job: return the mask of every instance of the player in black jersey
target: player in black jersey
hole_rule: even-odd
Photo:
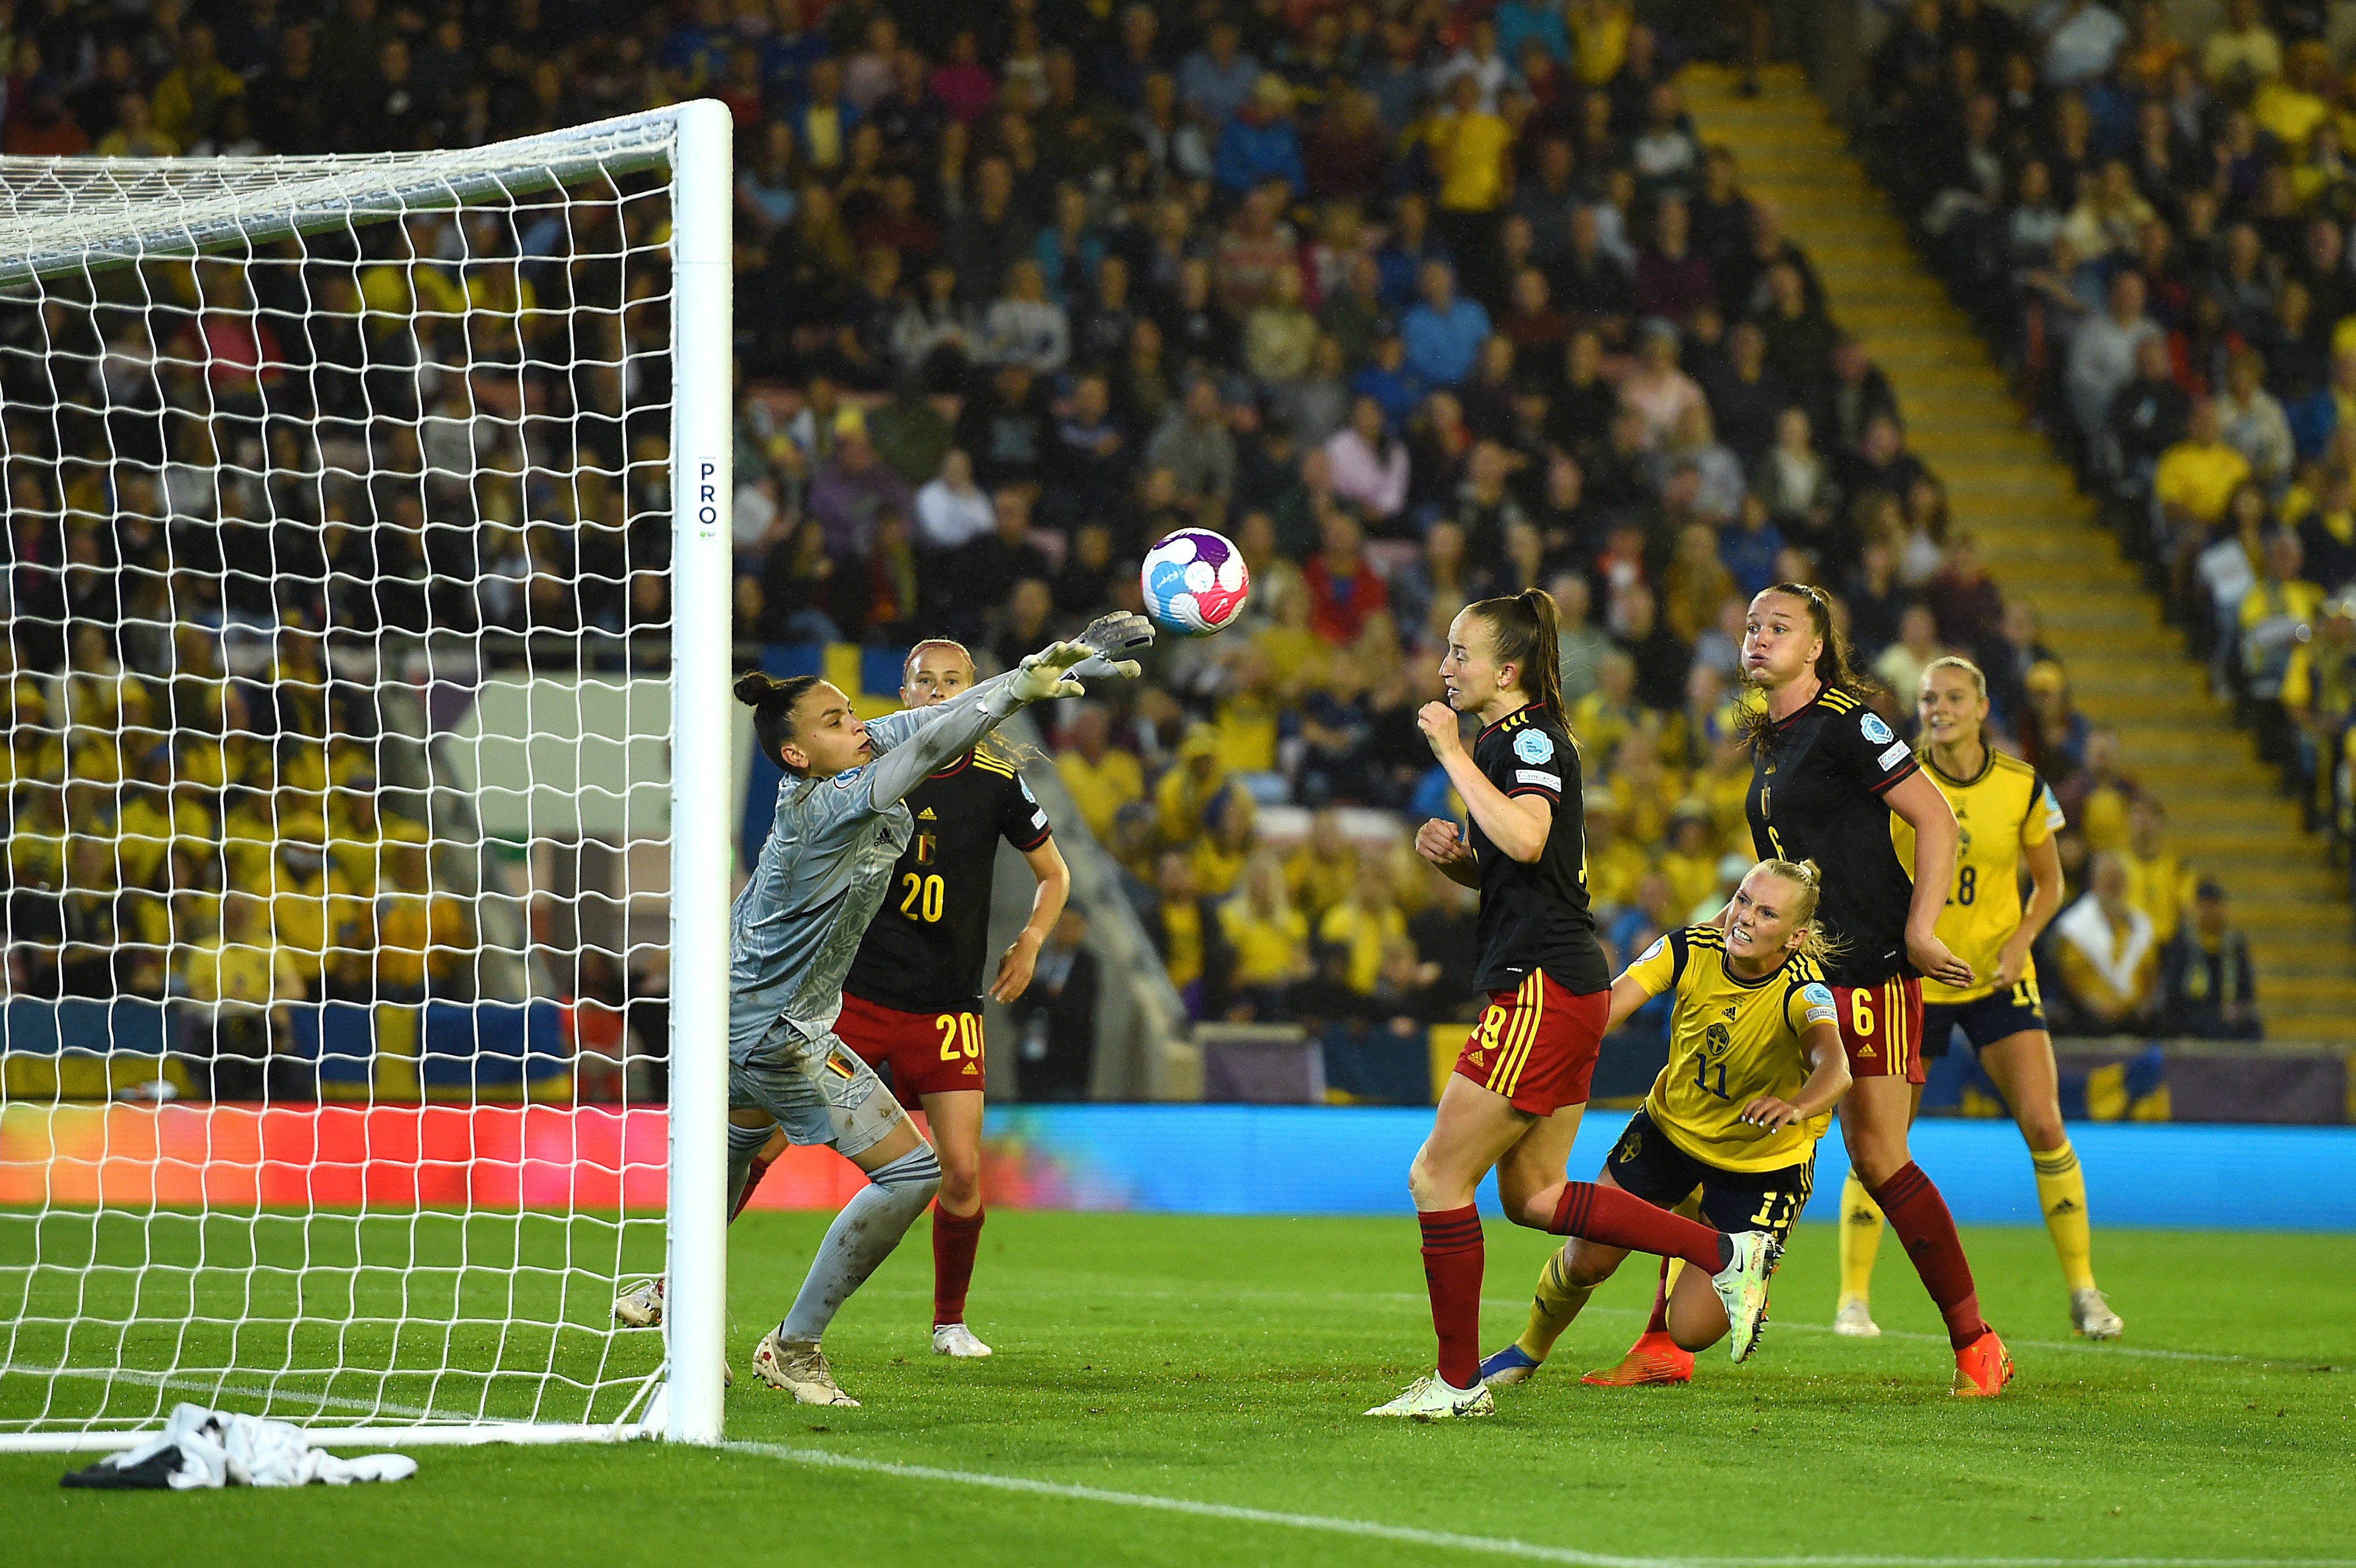
[[[979,1180],[986,1073],[981,1005],[995,858],[1001,837],[1023,853],[1038,883],[1030,918],[1000,961],[987,995],[1005,1004],[1026,991],[1042,945],[1066,904],[1071,879],[1043,810],[1022,780],[1014,757],[988,742],[926,779],[904,797],[915,828],[845,980],[835,1036],[887,1080],[901,1105],[925,1113],[942,1171],[932,1230],[936,1272],[933,1348],[958,1359],[992,1353],[964,1324],[965,1303],[984,1218]],[[973,685],[976,672],[969,652],[955,640],[931,639],[913,647],[904,665],[903,706],[926,707],[947,702]],[[616,1316],[637,1327],[661,1322],[664,1288],[656,1279],[617,1300]],[[757,1155],[730,1218],[734,1219],[788,1142],[781,1130]]]
[[[1839,1110],[1851,1165],[1900,1234],[1947,1325],[1958,1367],[1953,1392],[1978,1396],[1998,1393],[2012,1371],[2001,1342],[1981,1316],[1971,1272],[1947,1207],[1906,1147],[1914,1087],[1921,1083],[1922,975],[1967,987],[1974,972],[1936,934],[1958,849],[1959,829],[1945,797],[1922,771],[1911,748],[1869,708],[1825,595],[1811,585],[1786,582],[1765,589],[1751,602],[1742,652],[1744,680],[1760,694],[1746,721],[1752,744],[1753,778],[1745,808],[1761,859],[1815,860],[1825,871],[1818,918],[1842,950],[1826,967],[1854,1081]],[[1893,816],[1912,832],[1912,865],[1899,859]],[[1660,1348],[1641,1341],[1630,1359],[1660,1359]]]
[[[1021,778],[1015,757],[988,743],[926,779],[905,797],[916,828],[846,979],[837,1036],[887,1079],[904,1107],[924,1111],[943,1169],[932,1230],[936,1273],[933,1349],[960,1359],[991,1354],[965,1325],[966,1299],[984,1217],[980,1172],[986,1067],[981,1009],[995,861],[1001,838],[1022,853],[1037,882],[1031,915],[988,983],[989,998],[1010,1004],[1027,990],[1041,947],[1066,905],[1071,879],[1044,813]],[[973,685],[977,672],[969,651],[954,640],[931,639],[913,648],[904,667],[903,703],[915,708],[944,703]]]
[[[1442,1092],[1433,1128],[1409,1172],[1439,1351],[1436,1372],[1367,1414],[1433,1419],[1491,1413],[1494,1398],[1479,1379],[1478,1318],[1485,1252],[1474,1192],[1494,1167],[1505,1213],[1518,1223],[1565,1235],[1574,1210],[1588,1238],[1636,1251],[1704,1253],[1740,1341],[1754,1336],[1774,1251],[1761,1232],[1723,1238],[1617,1190],[1563,1179],[1610,1005],[1611,975],[1594,930],[1586,886],[1580,755],[1563,722],[1555,604],[1546,592],[1536,590],[1472,604],[1454,618],[1440,671],[1449,699],[1421,709],[1418,723],[1468,811],[1470,828],[1434,819],[1418,832],[1417,852],[1461,885],[1480,888],[1478,983],[1492,998]],[[1473,714],[1483,725],[1469,755],[1461,740],[1460,714]]]

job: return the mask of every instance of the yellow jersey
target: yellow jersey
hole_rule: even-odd
[[[1736,976],[1726,962],[1724,934],[1714,927],[1695,927],[1665,934],[1623,972],[1655,996],[1675,990],[1668,1060],[1648,1095],[1644,1107],[1655,1123],[1687,1155],[1720,1170],[1750,1172],[1778,1170],[1807,1162],[1830,1121],[1830,1112],[1779,1131],[1767,1132],[1739,1120],[1743,1106],[1762,1094],[1791,1101],[1814,1073],[1801,1037],[1811,1025],[1837,1023],[1836,1002],[1814,960],[1794,953],[1777,970],[1753,981]]]
[[[2064,823],[2063,814],[2051,790],[2028,763],[1988,748],[1985,764],[1973,780],[1958,781],[1941,771],[1926,750],[1919,754],[1923,771],[1946,798],[1957,820],[1960,834],[1954,880],[1935,932],[1954,954],[1971,964],[1976,978],[1969,987],[1954,989],[1925,977],[1922,990],[1925,1004],[1955,1004],[1991,993],[1998,953],[2019,927],[2024,911],[2020,895],[2023,850],[2047,842]],[[1913,865],[1914,832],[1902,817],[1891,813],[1892,839],[1901,864]],[[2036,971],[2032,960],[2025,964],[2020,980],[2034,983]]]

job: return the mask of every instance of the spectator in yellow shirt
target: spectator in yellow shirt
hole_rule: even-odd
[[[1660,857],[1657,868],[1669,882],[1678,919],[1698,920],[1703,904],[1713,902],[1719,887],[1718,868],[1719,856],[1708,808],[1692,800],[1679,801],[1672,817],[1668,847]]]
[[[177,63],[157,83],[150,109],[154,131],[182,147],[210,135],[217,116],[228,100],[243,95],[244,81],[218,59],[216,36],[210,27],[201,24],[191,26],[182,34]]]
[[[1155,890],[1158,898],[1148,932],[1173,985],[1187,999],[1190,1010],[1199,1015],[1207,965],[1206,931],[1203,917],[1204,904],[1195,883],[1192,861],[1183,851],[1164,851],[1156,866]]]
[[[1134,754],[1110,746],[1109,712],[1098,702],[1081,703],[1066,732],[1068,744],[1056,754],[1055,766],[1084,822],[1099,842],[1110,843],[1114,821],[1123,806],[1144,796],[1143,768]]]
[[[1154,795],[1162,843],[1174,846],[1188,844],[1206,829],[1205,811],[1227,784],[1227,769],[1222,758],[1217,735],[1209,724],[1190,725],[1180,744],[1178,760],[1158,782]]]
[[[424,845],[395,841],[387,844],[374,911],[376,979],[380,996],[388,1001],[415,1002],[432,994],[465,998],[473,993],[465,972],[466,957],[473,946],[466,911],[460,899],[432,888],[429,859]]]
[[[1642,849],[1627,841],[1621,829],[1622,809],[1612,790],[1590,786],[1584,792],[1584,845],[1590,904],[1601,924],[1606,913],[1633,905],[1650,865]]]
[[[1222,768],[1229,772],[1263,773],[1276,769],[1280,697],[1273,667],[1266,653],[1256,643],[1237,644],[1228,659],[1225,692],[1219,701],[1214,725]]]
[[[1615,650],[1598,660],[1596,688],[1573,703],[1568,725],[1585,756],[1609,757],[1615,752],[1622,739],[1643,724],[1644,714],[1634,700],[1636,668],[1634,661],[1626,652]]]
[[[1235,890],[1218,905],[1220,931],[1235,958],[1230,980],[1239,1002],[1249,1005],[1254,1016],[1269,1017],[1280,1011],[1283,989],[1308,972],[1308,922],[1289,899],[1281,864],[1271,851],[1255,852],[1239,875]]]
[[[1325,807],[1313,813],[1307,836],[1290,856],[1286,865],[1288,886],[1291,897],[1312,921],[1317,919],[1344,898],[1356,877],[1360,852],[1344,832],[1338,811]]]
[[[2247,457],[2222,439],[2220,413],[2212,400],[2203,398],[2193,403],[2186,438],[2168,447],[2159,459],[2154,480],[2154,493],[2169,527],[2172,555],[2188,561],[2223,515],[2235,489],[2252,475]]]
[[[2127,900],[2150,918],[2155,942],[2163,947],[2173,939],[2185,911],[2190,907],[2196,878],[2167,844],[2165,807],[2156,799],[2147,795],[2133,801],[2128,810],[2129,846],[2118,855],[2127,877]]]
[[[1231,891],[1245,864],[1258,844],[1255,802],[1249,793],[1231,783],[1211,811],[1211,831],[1195,840],[1192,854],[1196,882],[1204,897],[1222,897]]]
[[[1503,118],[1480,107],[1482,86],[1473,73],[1467,71],[1456,75],[1449,84],[1450,112],[1435,118],[1424,132],[1440,187],[1436,202],[1440,212],[1462,221],[1492,212],[1503,204],[1514,183],[1507,165],[1514,134]]]
[[[1593,89],[1602,87],[1617,75],[1625,60],[1628,38],[1633,20],[1632,0],[1566,0],[1565,17],[1572,40],[1575,74],[1583,84]]]
[[[1325,912],[1316,926],[1319,942],[1345,950],[1349,956],[1347,981],[1352,992],[1371,995],[1381,972],[1384,949],[1389,942],[1406,937],[1406,919],[1398,904],[1388,865],[1380,855],[1363,856],[1349,896]]]
[[[271,938],[267,900],[252,893],[232,892],[221,901],[222,929],[177,951],[181,967],[174,981],[176,993],[207,1007],[213,1028],[206,1092],[214,1100],[258,1099],[265,1085],[267,1064],[287,1023],[284,1004],[305,996],[305,985],[292,955]]]
[[[2329,64],[2328,50],[2320,41],[2308,40],[2294,45],[2287,52],[2283,74],[2261,84],[2250,100],[2251,117],[2286,149],[2304,148],[2309,134],[2331,114],[2323,91],[2329,86]]]

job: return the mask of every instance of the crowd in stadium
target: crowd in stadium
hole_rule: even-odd
[[[2086,484],[2114,508],[2124,537],[2254,727],[2259,746],[2318,822],[2347,836],[2356,703],[2356,281],[2347,240],[2356,209],[2356,75],[2334,71],[2324,8],[2232,0],[2206,37],[2177,36],[2164,5],[2050,4],[2023,17],[1978,0],[1916,0],[1872,59],[1869,141],[1878,170],[1962,299],[1970,300]]]
[[[1685,115],[1676,72],[1704,38],[1648,27],[1627,0],[1188,6],[1018,1],[973,12],[860,0],[623,5],[267,0],[129,6],[50,0],[19,8],[7,38],[0,149],[45,155],[300,152],[463,145],[709,95],[737,124],[736,613],[741,641],[898,643],[946,632],[1001,660],[1136,595],[1140,553],[1182,523],[1229,533],[1254,574],[1248,620],[1217,639],[1160,649],[1143,690],[1058,714],[1055,760],[1199,1018],[1447,1018],[1469,1001],[1470,903],[1345,806],[1419,818],[1452,809],[1416,723],[1451,616],[1472,598],[1545,585],[1561,605],[1563,684],[1583,757],[1590,889],[1614,959],[1719,900],[1750,860],[1734,667],[1748,596],[1779,579],[1823,585],[1903,734],[1920,670],[1957,650],[1987,671],[1997,728],[2056,789],[2071,877],[2146,957],[2122,976],[2059,958],[2046,981],[2058,1027],[2247,1033],[2254,1013],[2175,982],[2233,969],[2221,889],[2195,890],[2167,845],[2165,813],[2081,714],[2027,604],[2006,601],[1907,435],[1890,381],[1830,316],[1805,250]],[[366,367],[386,319],[436,308],[478,362],[528,363],[566,287],[647,288],[547,262],[518,224],[424,219],[276,267],[229,268],[181,313],[213,368],[199,385],[111,338],[86,356],[137,418],[8,427],[13,595],[47,632],[16,638],[11,985],[28,994],[233,986],[143,966],[136,942],[78,962],[73,911],[269,886],[311,901],[329,951],[338,897],[414,895],[417,951],[469,947],[464,908],[427,897],[398,818],[359,823],[375,714],[331,699],[317,629],[327,621],[614,638],[661,622],[662,414],[634,424],[626,371],[564,388],[610,474],[552,512],[416,486],[186,510],[186,497],[274,442],[273,361]],[[2339,258],[2336,85],[2254,22],[2188,53],[2136,20],[2094,62],[2085,5],[2051,35],[2009,30],[1994,6],[1922,0],[1874,62],[1879,145],[1953,148],[1888,169],[1950,266],[2010,285],[1994,314],[2098,475],[2150,514],[2153,553],[2180,596],[2215,606],[2220,666],[2275,723],[2273,744],[2327,790],[2356,682],[2344,581],[2356,567],[2356,338],[2330,341],[2356,291]],[[412,468],[441,431],[488,471],[526,455],[479,430],[481,381],[419,393],[357,371],[296,376],[364,446],[374,413],[414,419]],[[241,795],[239,770],[142,790],[160,733],[240,733],[277,755],[274,800]],[[74,465],[113,441],[154,445],[154,507],[73,495]],[[410,995],[433,980],[383,929],[349,943],[347,984]],[[38,312],[9,307],[11,402],[53,403]],[[238,592],[240,551],[284,578],[346,572],[369,603]],[[210,566],[173,576],[123,570],[161,534],[213,533]],[[238,980],[236,995],[334,994],[336,963]],[[70,733],[63,701],[77,682],[121,718],[122,744]],[[1312,812],[1297,845],[1267,841],[1258,817],[1281,805]],[[67,818],[158,851],[82,854]],[[241,672],[207,632],[260,623]],[[649,233],[620,211],[606,262]],[[241,811],[260,836],[227,882]]]

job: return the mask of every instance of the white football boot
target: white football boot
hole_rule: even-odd
[[[1710,1279],[1729,1318],[1730,1359],[1738,1362],[1746,1360],[1755,1348],[1767,1318],[1769,1280],[1780,1259],[1783,1245],[1770,1233],[1762,1230],[1732,1233],[1733,1258]]]
[[[2071,1315],[2076,1335],[2093,1340],[2108,1340],[2121,1337],[2124,1330],[2123,1319],[2110,1307],[2103,1291],[2091,1287],[2072,1292]]]
[[[756,1373],[771,1386],[788,1391],[800,1402],[819,1406],[856,1407],[860,1402],[841,1391],[833,1379],[830,1364],[818,1344],[787,1344],[773,1328],[760,1342],[753,1357]]]
[[[934,1353],[956,1359],[976,1359],[991,1357],[993,1353],[991,1348],[982,1342],[962,1323],[937,1326],[933,1328],[931,1343]]]
[[[1832,1328],[1837,1336],[1858,1337],[1877,1337],[1882,1332],[1871,1317],[1868,1302],[1862,1297],[1849,1297],[1842,1300],[1838,1305]]]
[[[1420,1378],[1395,1400],[1365,1412],[1367,1416],[1406,1418],[1420,1422],[1485,1416],[1494,1413],[1494,1398],[1488,1385],[1478,1383],[1471,1390],[1455,1389],[1435,1375]]]
[[[665,1280],[659,1276],[639,1283],[616,1298],[613,1307],[613,1316],[626,1326],[636,1328],[659,1327],[662,1324],[665,1300]]]

